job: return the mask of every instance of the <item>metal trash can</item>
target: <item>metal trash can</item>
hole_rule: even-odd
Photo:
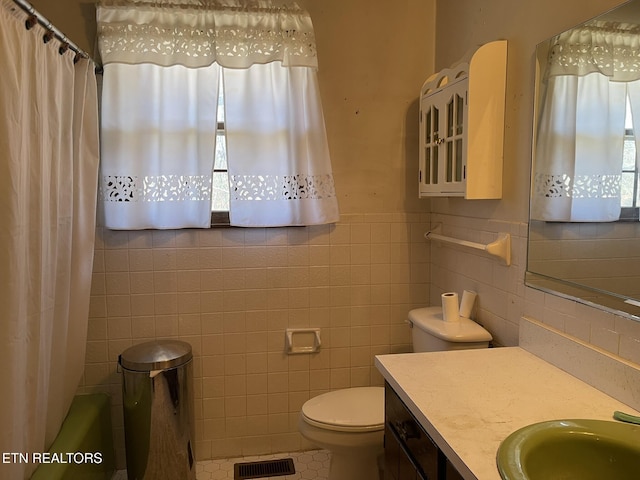
[[[175,340],[156,340],[132,346],[119,355],[119,363],[123,373],[122,387],[127,471],[128,480],[196,480],[192,350],[188,343]]]

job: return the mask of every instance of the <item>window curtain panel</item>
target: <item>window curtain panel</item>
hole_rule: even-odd
[[[532,218],[547,221],[586,222],[618,221],[620,215],[622,156],[625,131],[625,102],[628,94],[633,102],[637,89],[631,85],[640,78],[640,46],[637,27],[631,25],[593,22],[587,25],[558,36],[551,46],[547,69],[546,88],[538,120],[535,153],[535,171],[533,181]]]
[[[337,221],[339,216],[323,121],[315,71],[304,67],[283,67],[279,61],[262,65],[254,65],[249,69],[223,69],[226,101],[228,166],[230,183],[230,221],[233,226],[277,226],[323,224]]]
[[[0,348],[1,380],[4,390],[0,398],[0,452],[46,452],[57,434],[76,392],[83,374],[92,271],[98,172],[98,109],[96,81],[93,62],[81,58],[74,65],[74,53],[70,50],[60,55],[58,41],[43,42],[44,29],[37,25],[29,31],[25,29],[26,14],[10,0],[0,0],[0,161],[0,175],[6,185],[0,192],[0,209],[3,213],[3,227],[0,233]],[[27,479],[38,464],[5,461],[1,468],[1,478]]]
[[[211,223],[211,196],[213,164],[214,160],[218,82],[218,65],[194,69],[178,65],[164,67],[146,63],[133,65],[113,63],[104,66],[102,98],[100,199],[103,207],[105,226],[112,229],[143,229],[208,228]]]
[[[255,2],[246,7],[236,3],[162,3],[106,0],[97,7],[99,48],[104,66],[101,183],[101,198],[107,227],[119,229],[162,228],[206,228],[210,226],[211,178],[214,160],[218,69],[222,70],[225,93],[225,122],[230,183],[230,224],[248,227],[322,224],[338,221],[339,215],[317,82],[317,60],[313,27],[308,13],[297,6],[273,7],[269,2]],[[180,84],[188,78],[193,89],[187,92]],[[178,70],[184,79],[167,80]]]

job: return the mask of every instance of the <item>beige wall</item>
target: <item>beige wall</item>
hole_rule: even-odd
[[[95,35],[96,27],[94,2],[90,1],[74,0],[56,0],[55,2],[48,0],[33,0],[29,2],[36,10],[47,18],[53,25],[70,39],[75,44],[80,48],[93,56],[95,44]]]

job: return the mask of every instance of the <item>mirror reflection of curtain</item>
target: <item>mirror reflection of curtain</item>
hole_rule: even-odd
[[[564,33],[555,38],[550,48],[549,61],[546,71],[547,89],[541,103],[535,151],[535,174],[533,180],[532,219],[548,221],[587,222],[617,221],[620,215],[621,193],[620,187],[625,129],[625,104],[628,95],[632,108],[632,114],[640,115],[640,29],[634,25],[591,22],[581,27]]]

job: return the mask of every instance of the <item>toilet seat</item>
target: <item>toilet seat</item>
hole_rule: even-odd
[[[320,395],[309,400],[302,407],[302,417],[308,424],[328,430],[347,432],[370,432],[384,429],[384,387],[355,387],[330,392]]]

